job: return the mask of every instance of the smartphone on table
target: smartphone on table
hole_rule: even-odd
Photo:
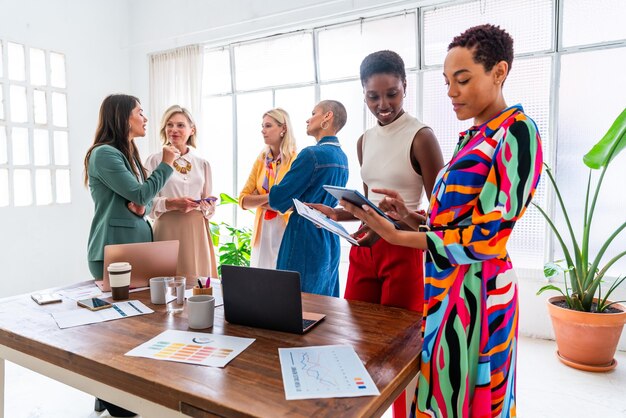
[[[77,301],[77,304],[82,307],[86,308],[92,311],[95,311],[112,307],[111,303],[101,299],[97,298],[90,298],[86,299]]]
[[[31,294],[31,297],[37,304],[42,305],[53,303],[63,302],[62,301],[62,297],[60,294],[56,293],[33,293],[35,294]]]

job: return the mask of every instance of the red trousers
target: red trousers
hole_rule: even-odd
[[[423,258],[423,251],[411,248],[390,244],[380,238],[372,247],[366,247],[352,246],[350,253],[346,290],[344,295],[345,299],[362,301],[402,308],[422,313],[424,299]],[[407,409],[406,400],[406,391],[402,393],[394,402],[392,411],[394,418],[405,418]]]
[[[398,307],[422,313],[424,294],[423,265],[423,251],[411,248],[390,244],[380,238],[372,247],[365,247],[353,246],[350,251],[346,290],[344,295],[345,299],[377,303],[387,306]]]

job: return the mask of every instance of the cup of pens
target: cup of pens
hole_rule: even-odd
[[[193,288],[193,295],[211,295],[213,294],[213,290],[211,286],[210,285],[210,278],[205,279],[201,277],[197,277],[197,283]],[[203,286],[203,282],[204,280],[204,284]]]

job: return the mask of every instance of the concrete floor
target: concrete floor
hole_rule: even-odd
[[[594,417],[613,418],[626,418],[626,352],[618,352],[616,358],[619,364],[614,371],[600,374],[578,371],[561,364],[555,356],[556,344],[552,341],[520,338],[518,361],[518,378],[517,382],[518,416],[524,418]],[[111,416],[105,412],[101,414],[93,412],[94,397],[52,380],[11,363],[6,363],[6,418],[102,418]],[[389,411],[383,416],[392,417]]]

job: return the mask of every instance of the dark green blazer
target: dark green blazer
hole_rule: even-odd
[[[104,246],[110,244],[120,244],[152,241],[152,230],[147,221],[131,212],[126,205],[131,201],[146,207],[146,213],[151,212],[152,200],[166,183],[174,170],[168,165],[161,162],[148,178],[143,183],[139,182],[132,171],[130,163],[118,149],[108,145],[102,145],[93,149],[89,159],[88,168],[89,186],[94,205],[94,216],[91,226],[88,243],[88,261],[103,261]]]

